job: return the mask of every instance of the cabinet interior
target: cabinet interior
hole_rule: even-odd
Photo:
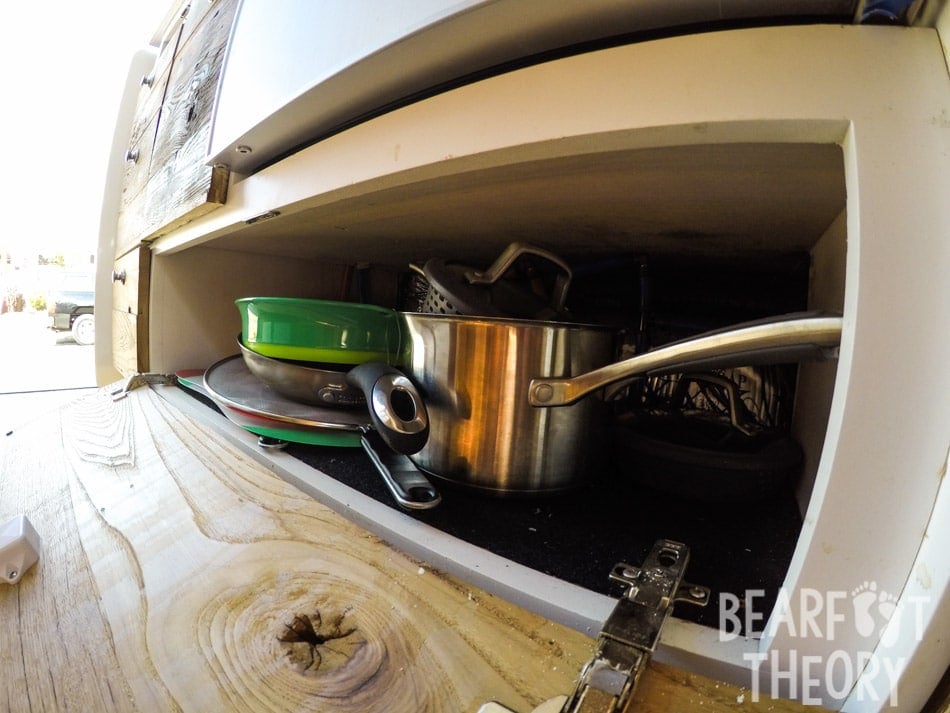
[[[408,258],[445,254],[450,245],[453,257],[479,262],[492,259],[511,239],[533,242],[570,256],[610,255],[627,252],[674,256],[755,258],[809,250],[845,204],[841,149],[835,144],[748,143],[699,145],[591,152],[463,172],[370,192],[244,226],[214,243],[216,248],[349,264],[358,259],[402,269]]]
[[[630,339],[640,324],[640,271],[646,265],[651,277],[651,339],[653,345],[719,326],[801,310],[843,311],[846,236],[844,167],[841,147],[832,143],[698,144],[584,153],[472,170],[370,189],[296,210],[274,209],[274,216],[236,224],[207,242],[155,255],[152,265],[150,331],[151,369],[164,372],[204,367],[235,352],[241,322],[233,300],[257,294],[359,300],[405,309],[408,265],[438,256],[485,268],[512,240],[533,243],[558,253],[576,270],[568,301],[578,319],[610,323]],[[721,590],[778,589],[792,555],[820,456],[835,377],[835,362],[803,363],[792,372],[795,393],[787,428],[805,452],[801,475],[780,494],[765,502],[712,504],[684,500],[602,474],[598,481],[608,485],[589,500],[563,496],[534,503],[497,500],[420,516],[438,528],[532,567],[597,591],[608,588],[606,574],[615,558],[637,561],[657,537],[683,538],[694,550],[689,578]],[[364,454],[293,446],[291,452],[318,468],[374,495],[380,487]],[[461,516],[474,509],[480,517]]]

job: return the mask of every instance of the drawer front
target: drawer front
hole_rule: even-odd
[[[152,69],[141,78],[135,114],[130,129],[130,137],[124,157],[125,163],[118,217],[116,255],[122,255],[136,245],[148,231],[146,203],[147,197],[146,189],[149,178],[155,137],[159,122],[159,116],[171,69],[172,58],[176,49],[181,30],[179,22],[164,41]]]
[[[156,112],[149,124],[139,133],[139,140],[128,148],[125,157],[125,170],[122,183],[122,189],[117,220],[117,235],[116,254],[122,254],[136,246],[147,229],[146,210],[146,202],[149,167],[158,116]]]
[[[113,279],[112,346],[113,364],[120,373],[126,376],[136,373],[148,371],[148,297],[150,278],[151,251],[146,247],[140,247],[129,252],[114,262],[112,275]]]
[[[129,141],[130,147],[140,142],[147,130],[153,134],[157,123],[157,117],[162,103],[170,72],[170,63],[159,56],[151,72],[143,76],[141,80],[135,114],[131,128]]]
[[[166,34],[152,72],[143,78],[136,115],[132,125],[117,230],[117,254],[121,254],[144,241],[149,241],[223,204],[226,198],[229,175],[227,169],[205,165],[210,140],[211,120],[218,80],[238,0],[217,0],[212,3],[197,3]]]
[[[210,142],[211,121],[218,80],[237,4],[236,0],[218,0],[197,18],[197,26],[188,25],[190,34],[182,39],[173,62],[159,118],[149,173],[146,218],[149,228],[148,238],[153,238],[223,204],[226,198],[228,172],[225,168],[206,165],[206,158]]]
[[[191,2],[183,21],[181,40],[183,46],[193,34],[198,29],[204,24],[205,18],[208,15],[219,10],[221,6],[225,5],[227,0],[204,0],[201,2]]]

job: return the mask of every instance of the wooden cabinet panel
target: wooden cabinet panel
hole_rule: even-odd
[[[158,117],[157,112],[152,117],[152,122],[143,125],[138,133],[137,142],[131,143],[126,152],[121,198],[117,221],[117,254],[122,254],[133,248],[138,244],[140,237],[146,230],[145,207],[145,192],[148,180],[148,171]]]
[[[194,31],[182,41],[174,59],[159,118],[152,158],[146,200],[146,221],[152,233],[170,230],[225,203],[229,173],[226,168],[205,165],[210,138],[212,110],[228,36],[237,4],[236,0],[218,0],[203,16]]]
[[[126,376],[136,373],[148,371],[148,299],[150,280],[151,253],[147,245],[133,250],[115,261],[112,274],[113,280],[112,344],[113,364],[120,373]]]
[[[130,131],[129,146],[139,143],[144,132],[148,127],[154,138],[154,131],[157,124],[156,119],[164,97],[172,62],[181,34],[181,23],[177,23],[167,32],[159,47],[153,67],[141,77],[135,115]]]
[[[218,11],[224,3],[220,0],[192,0],[184,11],[181,38],[181,43],[184,44],[204,22],[206,16],[210,13]]]
[[[177,22],[167,33],[161,44],[154,66],[141,78],[135,114],[130,130],[129,142],[124,156],[125,164],[118,217],[116,255],[121,255],[135,247],[149,228],[146,218],[146,189],[149,177],[153,150],[160,112],[165,95],[174,54],[177,49],[181,32],[181,23]]]
[[[206,165],[213,106],[227,41],[238,0],[216,0],[184,13],[165,36],[153,73],[144,79],[136,116],[130,131],[130,145],[118,222],[117,254],[121,254],[143,241],[149,241],[223,204],[226,199],[229,176],[227,168]]]

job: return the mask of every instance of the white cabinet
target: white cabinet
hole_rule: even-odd
[[[853,8],[847,0],[782,0],[751,5],[741,0],[688,0],[672,3],[654,0],[572,0],[553,3],[546,0],[401,0],[382,3],[369,0],[333,0],[319,3],[306,0],[244,0],[232,36],[217,109],[210,151],[211,164],[225,165],[238,174],[247,174],[307,144],[398,106],[522,65],[621,41],[625,36],[683,26],[730,22],[749,17],[790,16],[826,17],[848,22]]]
[[[920,634],[884,642],[880,630],[867,640],[852,623],[833,639],[780,627],[762,640],[721,641],[713,629],[676,621],[665,635],[661,658],[744,680],[756,655],[809,656],[828,662],[838,649],[854,652],[866,647],[909,662],[901,700],[911,707],[930,691],[947,653],[939,632],[948,615],[947,566],[930,543],[933,537],[946,543],[946,478],[950,342],[941,327],[950,298],[950,207],[946,195],[950,83],[939,38],[932,29],[812,26],[751,29],[677,37],[598,50],[498,74],[383,113],[302,149],[233,183],[227,204],[153,243],[151,367],[163,371],[206,365],[232,352],[238,315],[229,300],[278,285],[288,294],[330,297],[345,287],[346,265],[368,261],[383,276],[404,267],[407,259],[452,251],[481,261],[513,237],[588,255],[648,252],[713,259],[759,259],[775,252],[802,251],[812,263],[809,298],[814,306],[842,309],[845,325],[838,366],[801,374],[796,410],[811,469],[801,492],[804,518],[783,583],[799,623],[811,592],[852,592],[873,581],[878,591],[913,596],[928,582]],[[396,543],[483,586],[578,628],[595,627],[610,608],[608,599],[490,555],[404,518],[360,515],[360,497],[321,485],[322,478],[297,475],[298,482]],[[235,141],[247,115],[230,126]],[[292,122],[297,139],[308,131]],[[825,704],[841,705],[845,692]]]

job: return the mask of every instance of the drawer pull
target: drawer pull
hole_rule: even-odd
[[[137,163],[140,154],[138,149],[128,149],[125,155],[125,160],[128,162]]]
[[[120,282],[124,285],[126,282],[127,274],[125,269],[123,269],[119,271],[113,270],[112,273],[112,280],[115,284],[115,282]]]
[[[146,74],[141,77],[140,84],[142,86],[151,88],[154,82],[155,78],[153,74]]]

